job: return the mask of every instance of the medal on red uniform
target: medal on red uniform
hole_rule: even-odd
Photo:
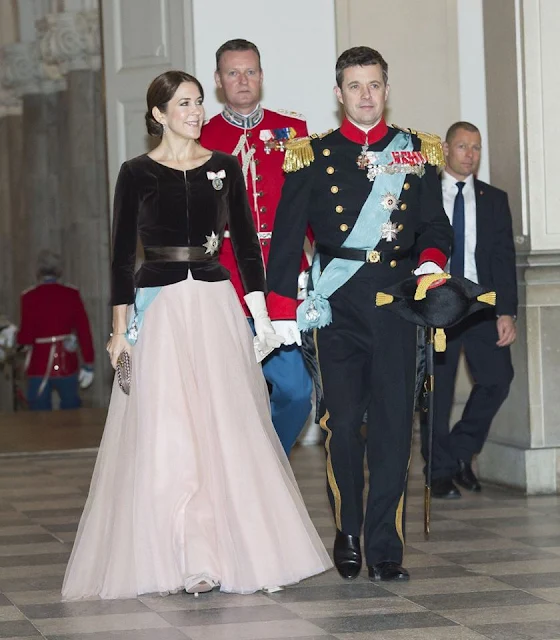
[[[284,146],[285,141],[295,138],[296,132],[294,128],[290,127],[283,127],[285,128],[273,129],[264,129],[260,131],[259,137],[264,143],[265,149],[265,153],[269,155],[272,150],[286,151]]]

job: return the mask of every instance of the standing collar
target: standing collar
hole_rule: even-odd
[[[253,112],[247,115],[240,114],[234,110],[229,105],[225,104],[221,116],[229,123],[244,130],[253,128],[259,124],[264,118],[264,109],[260,104],[255,108]]]
[[[374,144],[386,136],[388,132],[388,127],[383,117],[379,123],[369,130],[367,133],[356,126],[346,118],[344,118],[340,130],[341,134],[348,139],[361,145],[366,144],[366,139],[368,145]]]

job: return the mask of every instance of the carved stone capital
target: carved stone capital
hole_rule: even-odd
[[[0,118],[12,115],[22,115],[22,101],[16,94],[14,90],[7,90],[0,86]]]
[[[40,57],[37,43],[18,43],[8,44],[0,50],[0,86],[4,91],[12,92],[18,97],[29,94],[38,93],[48,93],[65,90],[66,86],[65,81],[56,68],[43,64]]]
[[[73,70],[96,69],[101,68],[101,53],[99,12],[95,10],[74,12],[69,11],[46,15],[43,19],[37,21],[37,37],[41,58],[47,66],[57,68],[60,74],[64,75]]]

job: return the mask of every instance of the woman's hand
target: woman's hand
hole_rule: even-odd
[[[120,333],[121,334],[114,334],[109,340],[107,344],[106,349],[109,354],[110,359],[113,369],[116,369],[118,359],[120,355],[123,351],[127,351],[130,355],[131,351],[131,346],[127,340],[124,334]]]

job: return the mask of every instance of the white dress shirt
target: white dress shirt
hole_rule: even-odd
[[[475,254],[477,239],[476,216],[476,199],[473,174],[464,179],[465,184],[463,191],[465,210],[465,239],[464,262],[464,276],[468,279],[478,283],[478,276],[475,258]],[[455,199],[458,193],[457,180],[444,170],[441,176],[443,203],[445,211],[451,223],[453,222],[453,212]],[[449,271],[449,261],[446,267],[446,271]]]

